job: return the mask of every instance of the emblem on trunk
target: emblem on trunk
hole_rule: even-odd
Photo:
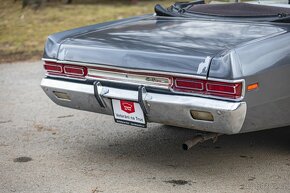
[[[145,80],[150,82],[159,83],[168,83],[168,80],[165,78],[160,78],[150,77],[146,77]]]

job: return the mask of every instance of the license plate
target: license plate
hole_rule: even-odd
[[[115,122],[123,124],[130,125],[138,127],[142,127],[145,128],[146,126],[146,122],[144,114],[142,109],[139,103],[133,102],[132,101],[120,100],[112,99],[112,103],[114,114]]]

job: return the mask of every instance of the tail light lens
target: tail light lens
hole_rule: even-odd
[[[242,82],[233,83],[229,82],[224,82],[205,80],[194,79],[174,78],[174,83],[173,88],[175,91],[182,92],[186,92],[199,94],[215,96],[220,97],[233,99],[237,99],[241,97],[242,95],[242,91],[243,87]]]
[[[62,64],[51,62],[45,62],[44,67],[44,68],[47,72],[50,75],[54,75],[70,77],[77,78],[84,78],[87,74],[87,68],[83,66],[73,65]]]
[[[84,76],[85,76],[85,67],[75,66],[70,66],[64,65],[63,70],[64,68],[64,73],[68,75]]]
[[[175,81],[175,85],[174,85],[177,90],[181,90],[190,91],[188,92],[193,91],[203,91],[204,89],[204,82],[200,80],[184,79],[176,78]]]
[[[58,64],[54,63],[46,62],[44,65],[44,69],[49,73],[62,73],[62,66]]]

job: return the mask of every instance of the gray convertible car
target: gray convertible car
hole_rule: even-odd
[[[146,127],[148,122],[153,122],[203,131],[211,133],[206,137],[202,137],[199,141],[215,137],[221,134],[236,134],[286,126],[290,125],[290,7],[289,2],[267,2],[229,3],[196,1],[187,3],[176,3],[168,8],[156,5],[154,14],[146,15],[83,27],[50,35],[46,43],[43,58],[46,74],[41,83],[43,90],[52,101],[61,106],[104,114],[112,115],[117,123],[126,124],[139,127]]]

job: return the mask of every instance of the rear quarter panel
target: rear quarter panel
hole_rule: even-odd
[[[239,66],[240,70],[235,74],[233,78],[237,79],[241,78],[245,80],[246,85],[257,83],[259,84],[259,89],[251,91],[246,91],[244,100],[247,104],[247,115],[241,132],[248,132],[290,125],[290,33],[288,32],[254,43],[236,48],[234,51],[236,66]]]

